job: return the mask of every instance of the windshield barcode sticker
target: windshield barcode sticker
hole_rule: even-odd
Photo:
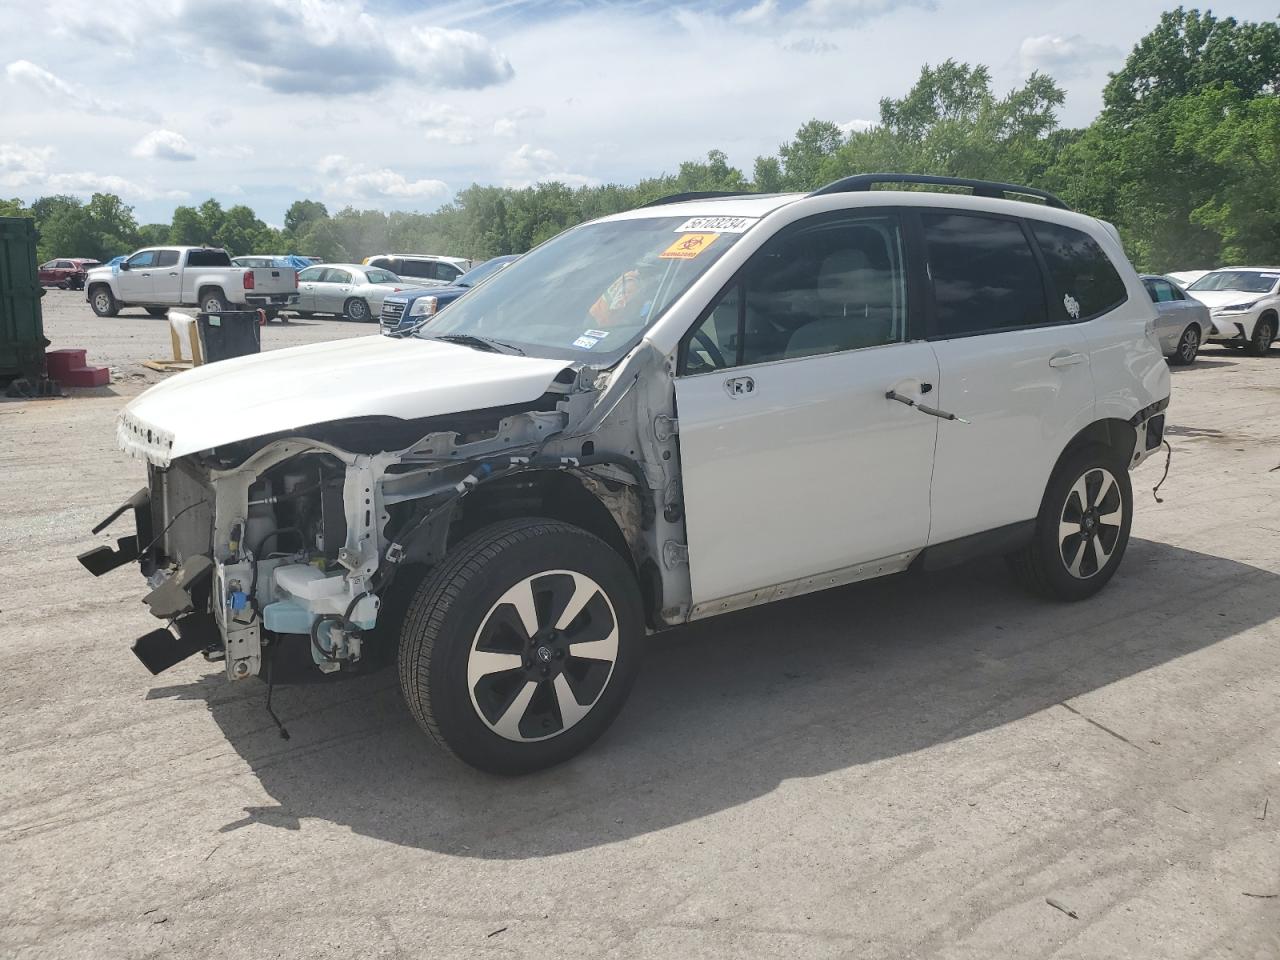
[[[696,232],[709,233],[740,233],[744,232],[756,223],[759,218],[745,217],[693,217],[678,227],[673,232],[682,233]]]

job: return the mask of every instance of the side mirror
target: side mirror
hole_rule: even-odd
[[[122,261],[119,265],[119,270],[126,271],[130,269],[129,261]]]

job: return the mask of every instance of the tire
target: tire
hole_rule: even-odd
[[[372,317],[371,311],[367,302],[360,298],[351,298],[344,304],[343,313],[343,317],[351,320],[355,322],[369,322]]]
[[[1199,325],[1191,324],[1183,332],[1175,348],[1174,352],[1169,358],[1169,362],[1174,365],[1185,366],[1194,363],[1201,345],[1201,335]]]
[[[1258,320],[1254,328],[1253,334],[1246,348],[1248,353],[1253,356],[1264,356],[1268,353],[1276,335],[1276,325],[1274,316],[1266,315]]]
[[[1068,601],[1083,600],[1097,593],[1112,578],[1122,559],[1129,539],[1133,510],[1132,493],[1127,465],[1105,446],[1091,445],[1070,453],[1061,461],[1050,480],[1044,496],[1031,544],[1008,558],[1018,578],[1032,592],[1047,598]],[[1094,532],[1084,540],[1086,529]]]
[[[118,315],[120,305],[108,286],[102,285],[95,287],[91,290],[90,305],[96,315],[100,317],[114,317]]]
[[[156,307],[153,306],[144,308],[148,315],[158,318],[167,316],[168,311],[168,307]]]
[[[204,291],[200,299],[200,311],[207,313],[220,313],[229,311],[230,307],[222,291],[217,289]]]
[[[626,562],[602,540],[577,527],[550,519],[527,518],[493,524],[464,539],[419,585],[404,621],[399,644],[399,673],[403,693],[413,717],[438,743],[461,760],[481,770],[511,776],[559,764],[585,749],[604,732],[624,704],[639,668],[642,634],[641,602],[635,579]],[[581,601],[581,612],[561,631],[555,613]],[[538,622],[537,643],[529,637],[528,617]],[[587,642],[597,644],[587,658],[580,647]],[[567,718],[561,704],[569,705],[574,715]]]
[[[56,285],[57,289],[64,290],[64,291],[70,289],[69,283],[65,282],[61,282]]]

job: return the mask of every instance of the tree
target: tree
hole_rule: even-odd
[[[823,176],[821,172],[825,162],[845,143],[845,134],[835,122],[815,120],[803,124],[797,131],[793,139],[780,147],[779,152],[783,188],[791,190],[812,190],[822,185]]]
[[[26,208],[20,198],[12,198],[8,200],[0,199],[0,217],[26,217],[31,218],[35,216],[30,209]]]
[[[107,255],[107,251],[129,252],[138,245],[138,226],[131,207],[114,194],[94,193],[85,209],[98,243],[99,259]]]
[[[284,221],[284,231],[287,236],[294,237],[302,236],[314,222],[328,218],[329,214],[324,204],[318,201],[306,200],[298,200],[291,204],[285,214]]]
[[[1244,99],[1275,93],[1280,84],[1280,27],[1275,22],[1239,23],[1234,18],[1216,19],[1210,11],[1186,10],[1182,7],[1163,14],[1157,26],[1136,44],[1122,69],[1111,78],[1104,91],[1105,122],[1125,126],[1158,112],[1175,99],[1231,84]]]
[[[190,246],[196,246],[206,244],[212,239],[206,232],[205,227],[196,208],[189,206],[180,206],[175,209],[170,227],[168,241],[171,245]]]
[[[213,238],[214,245],[224,248],[233,256],[272,252],[267,248],[270,244],[270,232],[265,223],[257,218],[253,210],[244,205],[237,205],[228,209],[223,216],[221,225]]]
[[[202,243],[212,243],[223,225],[225,213],[218,200],[211,198],[201,204],[197,210],[198,219],[203,232]]]
[[[139,246],[161,246],[169,243],[171,225],[165,224],[145,224],[138,228],[137,239]]]

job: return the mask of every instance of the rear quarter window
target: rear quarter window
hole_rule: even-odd
[[[1050,309],[1055,319],[1079,322],[1090,320],[1109,312],[1125,302],[1128,295],[1124,282],[1110,259],[1093,238],[1081,231],[1055,224],[1031,221],[1032,231],[1044,256],[1055,291]]]

